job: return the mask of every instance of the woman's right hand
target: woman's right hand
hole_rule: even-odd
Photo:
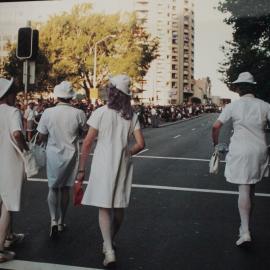
[[[84,180],[85,176],[85,172],[78,172],[76,179],[76,181],[78,181],[82,183]]]

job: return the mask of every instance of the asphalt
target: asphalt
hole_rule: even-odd
[[[176,270],[180,269],[189,270],[250,270],[270,270],[270,196],[270,185],[268,177],[256,186],[256,191],[260,196],[255,197],[255,208],[252,220],[252,227],[253,245],[248,249],[236,248],[234,244],[237,238],[239,223],[237,204],[236,186],[226,182],[223,175],[224,167],[223,162],[218,174],[214,176],[209,174],[208,162],[213,150],[211,139],[211,127],[218,114],[206,114],[198,118],[157,129],[148,128],[143,130],[146,140],[146,151],[133,158],[135,166],[134,175],[134,185],[129,208],[127,209],[125,220],[117,239],[117,270]],[[22,211],[15,215],[14,224],[16,231],[26,233],[26,239],[15,248],[18,260],[53,263],[102,269],[102,256],[101,249],[102,241],[98,226],[97,213],[96,207],[77,207],[71,206],[67,215],[67,229],[57,241],[51,241],[48,236],[49,228],[49,217],[46,200],[47,192],[47,184],[43,182],[36,182],[26,181],[23,191]],[[221,141],[228,143],[232,128],[229,123],[222,130]],[[45,172],[36,177],[46,178]],[[216,191],[225,191],[224,195]]]

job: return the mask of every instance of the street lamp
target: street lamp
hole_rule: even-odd
[[[93,79],[93,85],[94,89],[96,88],[97,84],[97,80],[96,76],[97,77],[96,73],[97,65],[97,45],[101,43],[102,42],[103,42],[108,39],[111,38],[115,37],[116,35],[111,34],[111,35],[106,36],[100,40],[95,43],[94,48],[94,64]]]

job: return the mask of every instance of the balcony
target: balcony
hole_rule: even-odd
[[[189,29],[184,29],[184,33],[187,34],[191,33],[190,32]]]
[[[140,4],[148,4],[150,2],[146,0],[137,0],[137,3]]]

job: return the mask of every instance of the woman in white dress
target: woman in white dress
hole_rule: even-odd
[[[116,260],[114,248],[112,242],[122,223],[124,215],[124,208],[128,207],[130,195],[133,173],[133,166],[131,156],[136,154],[144,148],[145,144],[137,116],[133,111],[131,105],[130,80],[128,76],[124,75],[118,75],[110,79],[108,104],[94,111],[87,123],[90,127],[87,135],[83,143],[77,181],[82,183],[85,176],[85,168],[91,147],[96,137],[98,136],[97,144],[95,149],[91,167],[90,178],[81,204],[99,207],[99,223],[103,239],[103,252],[105,256],[103,264],[107,267],[115,263]],[[133,133],[136,143],[130,148],[129,146],[130,138]]]
[[[255,98],[254,93],[254,87],[256,84],[252,75],[248,72],[239,73],[238,79],[232,83],[235,87],[241,98],[233,102],[225,107],[213,127],[212,135],[214,146],[218,144],[219,133],[222,125],[231,119],[233,124],[234,132],[231,138],[229,149],[226,159],[225,176],[227,181],[239,185],[239,191],[238,205],[241,223],[239,230],[239,238],[236,243],[237,247],[251,242],[250,227],[250,215],[253,205],[253,201],[255,189],[255,184],[260,181],[263,177],[268,175],[268,153],[264,130],[266,124],[270,119],[270,105],[262,100]]]
[[[51,218],[50,237],[55,238],[59,232],[63,231],[65,227],[64,221],[69,202],[70,193],[70,189],[73,185],[77,174],[79,158],[79,132],[85,127],[86,117],[84,112],[71,106],[70,101],[75,96],[71,83],[65,81],[54,87],[54,94],[57,98],[58,102],[56,106],[45,110],[39,122],[37,129],[40,134],[41,140],[47,141],[46,153],[47,159],[47,174],[49,190],[48,197],[48,204]]]
[[[0,155],[0,224],[0,263],[6,261],[13,259],[16,253],[3,249],[9,246],[13,243],[23,238],[23,234],[12,234],[11,225],[11,213],[13,212],[20,211],[22,182],[25,176],[23,160],[10,141],[12,138],[21,150],[29,150],[23,136],[22,119],[20,111],[14,107],[15,103],[16,91],[13,84],[13,79],[9,80],[0,77]]]

